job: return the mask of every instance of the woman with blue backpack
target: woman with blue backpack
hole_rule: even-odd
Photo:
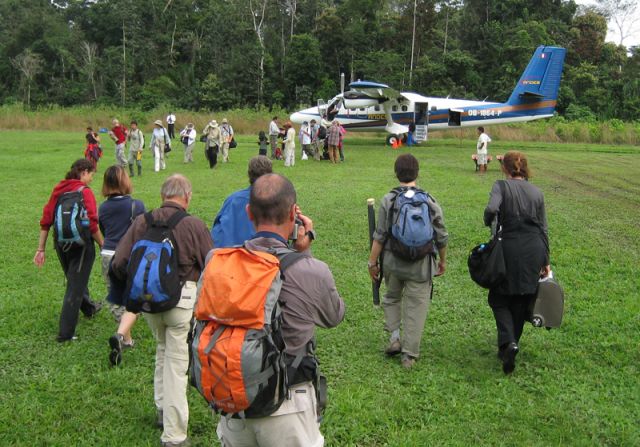
[[[114,255],[117,244],[128,229],[130,225],[137,216],[145,212],[144,202],[131,198],[132,186],[131,181],[125,169],[117,164],[108,168],[104,174],[102,194],[107,200],[100,205],[99,212],[99,222],[100,228],[104,235],[104,244],[101,251],[102,265],[102,272],[109,291],[109,282],[108,273],[110,262]],[[119,324],[117,331],[108,341],[111,349],[109,357],[110,362],[114,367],[121,363],[122,350],[126,348],[132,348],[134,344],[131,334],[131,330],[137,319],[137,314],[125,310],[124,302],[111,303],[113,315]]]
[[[75,332],[80,310],[88,318],[96,316],[103,304],[91,300],[88,288],[88,284],[95,256],[94,240],[101,248],[103,244],[103,237],[99,228],[96,201],[93,193],[89,187],[96,169],[91,161],[81,158],[73,163],[64,180],[60,181],[54,188],[47,203],[44,207],[40,223],[41,227],[38,246],[33,261],[36,266],[41,267],[45,264],[46,259],[45,255],[46,243],[50,229],[54,226],[54,247],[66,278],[66,287],[59,324],[58,342],[65,342],[77,339]]]

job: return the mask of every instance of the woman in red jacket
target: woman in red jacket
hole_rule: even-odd
[[[63,194],[76,191],[81,191],[90,236],[86,235],[84,244],[54,242],[54,246],[66,278],[66,290],[61,311],[58,337],[57,341],[64,342],[76,339],[75,332],[80,309],[87,318],[93,317],[102,307],[101,303],[94,302],[89,298],[88,283],[95,257],[95,250],[93,239],[101,247],[103,243],[103,238],[98,225],[98,217],[95,197],[87,185],[92,181],[95,169],[91,162],[85,159],[80,159],[73,163],[65,178],[55,186],[47,203],[44,207],[40,224],[41,228],[38,247],[33,260],[36,266],[41,267],[45,264],[45,249],[49,230],[56,220],[56,210],[59,199]]]

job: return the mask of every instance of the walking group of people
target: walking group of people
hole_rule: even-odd
[[[335,327],[344,319],[345,307],[328,266],[311,255],[310,248],[316,236],[312,219],[304,214],[297,202],[295,188],[286,177],[272,173],[272,162],[266,155],[266,143],[260,147],[261,154],[249,160],[249,187],[228,196],[209,230],[199,218],[187,214],[193,196],[190,180],[178,173],[167,177],[160,190],[161,206],[147,214],[145,204],[132,198],[131,182],[124,163],[109,167],[104,174],[102,193],[106,200],[99,207],[89,186],[97,167],[88,159],[77,160],[61,182],[53,190],[42,214],[40,236],[33,263],[43,266],[49,230],[54,227],[54,247],[67,280],[57,340],[63,342],[75,341],[79,312],[91,319],[102,307],[90,297],[88,283],[95,256],[94,242],[100,247],[105,280],[112,285],[109,295],[113,314],[119,322],[116,332],[109,340],[109,360],[114,367],[122,362],[122,351],[135,345],[130,332],[139,315],[126,309],[127,300],[120,287],[127,282],[133,249],[156,222],[165,222],[171,230],[178,259],[177,264],[181,290],[178,302],[170,309],[157,313],[142,312],[156,341],[154,399],[163,446],[189,446],[187,431],[189,411],[186,395],[189,348],[187,342],[199,289],[197,283],[218,248],[244,245],[249,251],[274,253],[288,247],[305,255],[287,269],[278,300],[282,314],[283,358],[287,366],[289,380],[286,397],[273,413],[256,417],[221,417],[216,432],[224,446],[247,445],[263,446],[298,445],[321,446],[325,442],[319,429],[320,410],[319,387],[314,337],[315,327]],[[410,370],[420,356],[420,343],[430,304],[433,277],[445,274],[448,236],[440,203],[417,186],[419,163],[412,154],[402,154],[396,159],[394,170],[400,185],[382,198],[368,264],[369,274],[373,280],[384,280],[386,288],[382,305],[389,342],[384,351],[387,356],[401,355],[401,365]],[[538,279],[550,272],[546,217],[542,192],[528,181],[531,175],[525,155],[515,151],[505,154],[502,169],[507,178],[505,188],[493,185],[483,219],[487,226],[499,215],[508,274],[504,282],[489,291],[489,303],[494,313],[498,334],[498,353],[505,373],[512,373],[529,304],[535,295]],[[398,250],[400,238],[392,228],[401,203],[418,201],[422,197],[430,234],[423,253],[416,257]],[[213,120],[204,129],[208,147],[224,147],[223,129]],[[336,123],[326,133],[334,164],[339,153],[334,136],[341,131]],[[128,138],[130,131],[113,131],[117,157],[124,148],[118,141]],[[151,141],[166,141],[161,123],[157,124]],[[293,127],[286,124],[285,144],[296,137]],[[66,217],[64,209],[77,209],[78,220]],[[188,125],[184,136],[195,141],[195,130]],[[313,145],[312,130],[302,146]],[[273,158],[277,155],[271,138]]]

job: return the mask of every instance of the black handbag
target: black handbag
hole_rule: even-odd
[[[229,148],[232,149],[237,147],[237,144],[234,138],[232,138],[229,143]]]
[[[500,210],[498,217],[497,231],[490,241],[479,245],[473,248],[468,258],[468,268],[472,280],[482,287],[489,289],[498,285],[506,279],[506,267],[502,243],[502,228],[499,217],[503,214]],[[505,191],[504,182],[500,180],[500,187],[503,199],[502,198],[501,211],[505,200]]]
[[[478,245],[472,249],[468,259],[468,267],[471,278],[475,282],[481,287],[489,289],[498,285],[506,278],[506,267],[502,244],[502,232],[500,229],[493,238],[487,243]]]
[[[168,144],[165,144],[164,149],[164,153],[166,154],[170,152],[171,152],[172,148],[171,148],[170,144],[166,143]]]

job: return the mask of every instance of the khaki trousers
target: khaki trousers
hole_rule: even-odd
[[[154,382],[154,397],[156,409],[163,411],[163,432],[161,438],[161,442],[180,442],[186,439],[189,414],[187,394],[189,355],[187,341],[195,300],[197,287],[195,282],[188,281],[183,288],[181,299],[176,307],[168,311],[155,314],[144,313],[144,315],[157,343]]]
[[[402,352],[413,357],[419,358],[421,338],[430,305],[430,298],[432,285],[431,281],[421,282],[406,280],[401,280],[392,274],[386,274],[385,279],[386,292],[382,302],[385,319],[385,330],[391,332],[401,328],[401,340]]]
[[[126,168],[128,164],[124,153],[125,147],[125,143],[120,143],[122,144],[116,144],[115,149],[115,153],[116,163],[121,166]]]
[[[223,163],[227,163],[229,160],[229,143],[227,142],[221,144],[221,151],[223,160],[222,161]]]
[[[267,417],[243,420],[221,417],[217,427],[217,434],[224,447],[322,447],[324,443],[324,438],[320,432],[317,414],[315,390],[311,382],[304,382],[293,386],[289,390],[289,396],[275,413]]]

